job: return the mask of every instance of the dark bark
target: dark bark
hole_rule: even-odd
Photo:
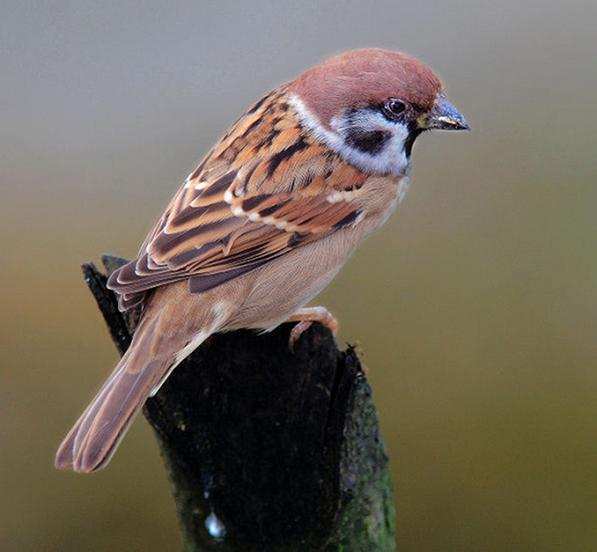
[[[240,331],[212,336],[172,373],[155,397],[147,400],[143,413],[156,432],[170,477],[186,551],[395,551],[393,498],[387,458],[379,434],[377,416],[369,387],[354,349],[339,351],[328,329],[316,324],[301,336],[293,353],[287,345],[291,326],[287,324],[268,334]],[[114,295],[105,286],[106,278],[93,264],[83,265],[85,279],[96,300],[121,354],[129,345],[135,317],[125,317],[118,311]],[[106,255],[102,260],[109,273],[123,261]]]

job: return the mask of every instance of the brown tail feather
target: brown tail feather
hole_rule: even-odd
[[[122,438],[153,388],[160,380],[168,368],[170,362],[158,361],[151,361],[138,373],[132,374],[125,369],[111,388],[110,392],[103,397],[99,406],[92,419],[88,415],[86,427],[81,427],[80,433],[81,441],[74,447],[73,470],[85,473],[100,469],[108,463]]]
[[[73,455],[75,447],[75,443],[78,436],[84,433],[81,429],[82,424],[89,419],[93,419],[93,410],[97,411],[97,409],[101,404],[103,398],[112,386],[113,380],[122,367],[122,359],[109,378],[104,383],[93,400],[88,406],[62,442],[57,452],[55,459],[55,467],[59,469],[73,469]]]
[[[157,315],[153,320],[144,320],[136,331],[132,344],[111,375],[61,444],[56,455],[55,464],[58,469],[73,469],[74,471],[88,473],[104,467],[108,462],[132,421],[154,388],[159,385],[174,362],[176,351],[161,351],[156,342],[161,342]]]
[[[107,464],[134,418],[150,395],[158,389],[173,368],[196,348],[212,333],[222,327],[230,314],[233,304],[232,300],[227,309],[212,307],[210,295],[190,295],[186,283],[179,285],[167,286],[154,294],[144,309],[143,316],[135,331],[131,345],[111,375],[61,444],[56,455],[55,464],[58,469],[72,469],[78,472],[91,472],[101,468]]]

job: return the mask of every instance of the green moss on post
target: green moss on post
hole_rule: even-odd
[[[377,413],[373,402],[371,389],[364,375],[358,374],[352,394],[353,401],[346,418],[342,448],[340,469],[342,501],[339,510],[340,516],[337,530],[326,551],[396,551],[395,534],[395,513],[393,489],[387,458],[379,432]],[[353,359],[358,362],[355,354]]]

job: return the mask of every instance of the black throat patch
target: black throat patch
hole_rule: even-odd
[[[414,121],[408,124],[409,133],[404,143],[404,151],[407,158],[410,159],[414,143],[418,136],[424,132],[424,129],[420,128]]]

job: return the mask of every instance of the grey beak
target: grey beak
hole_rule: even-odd
[[[443,96],[439,96],[436,100],[434,106],[429,114],[426,123],[425,128],[429,129],[452,130],[470,130],[470,127],[463,115],[456,109],[456,107]]]

